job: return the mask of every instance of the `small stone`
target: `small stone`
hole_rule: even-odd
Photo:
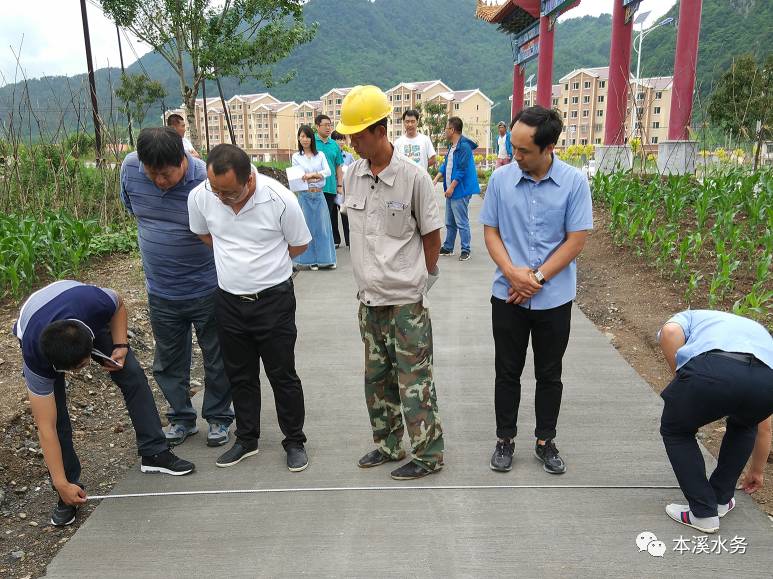
[[[30,521],[29,525],[33,527],[37,527],[38,526],[38,522],[34,521]]]
[[[62,544],[66,543],[69,539],[69,537],[62,537],[58,542],[58,544]]]
[[[125,426],[121,423],[120,422],[113,427],[113,432],[115,433],[119,433],[124,432],[125,428]]]
[[[27,516],[26,513],[22,512],[18,514],[18,517],[22,519],[26,519]]]
[[[88,394],[91,396],[97,395],[96,394],[96,392],[92,390],[88,390]]]
[[[724,427],[719,427],[715,429],[715,432],[726,432],[726,427],[722,426]]]
[[[13,490],[17,494],[23,494],[27,491],[27,487],[25,486],[20,487]]]
[[[23,559],[25,555],[24,551],[20,550],[16,551],[11,551],[10,555],[13,560],[19,560]]]

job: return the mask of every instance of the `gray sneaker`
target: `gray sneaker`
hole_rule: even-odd
[[[515,447],[514,441],[508,440],[501,441],[497,441],[494,453],[492,455],[490,462],[490,468],[495,471],[502,472],[509,472],[512,468],[512,464]]]
[[[197,433],[198,429],[196,425],[192,426],[192,427],[177,423],[173,423],[164,431],[167,442],[172,446],[176,446],[182,444],[187,437]]]
[[[207,441],[207,446],[214,447],[222,446],[228,443],[229,439],[229,426],[217,423],[210,423],[208,428]]]

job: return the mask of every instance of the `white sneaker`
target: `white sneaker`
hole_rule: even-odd
[[[668,504],[665,509],[668,516],[678,523],[688,526],[709,534],[716,533],[719,529],[719,517],[714,517],[700,518],[696,517],[691,513],[688,505],[674,504]]]
[[[719,504],[717,507],[719,519],[723,517],[736,507],[736,502],[734,498],[731,498],[727,504]]]

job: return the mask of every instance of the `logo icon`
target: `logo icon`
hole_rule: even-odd
[[[667,549],[667,548],[664,542],[658,540],[655,534],[645,530],[636,537],[636,544],[640,552],[647,551],[652,557],[663,557]]]

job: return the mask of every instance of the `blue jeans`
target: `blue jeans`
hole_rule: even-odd
[[[153,375],[170,406],[166,414],[170,422],[191,426],[195,425],[197,416],[189,395],[191,358],[191,325],[195,329],[198,343],[203,355],[205,382],[202,417],[211,423],[230,425],[234,417],[231,401],[231,388],[225,372],[214,317],[214,292],[208,296],[186,300],[169,300],[150,294],[148,298],[150,319],[156,343],[153,367]]]
[[[470,252],[471,234],[468,211],[470,196],[456,199],[446,199],[446,204],[445,223],[447,231],[445,240],[442,247],[448,251],[452,251],[454,247],[457,231],[459,231],[461,242],[461,252]]]

